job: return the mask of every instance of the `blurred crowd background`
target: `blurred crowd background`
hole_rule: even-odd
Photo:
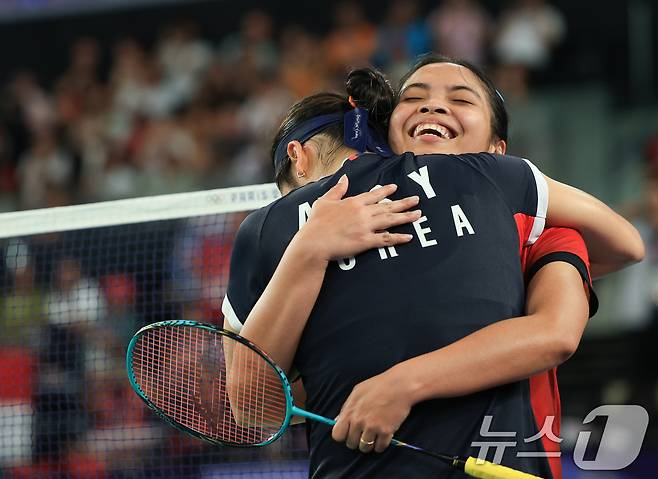
[[[548,175],[589,191],[618,209],[638,226],[647,243],[647,260],[595,284],[602,306],[588,328],[579,352],[560,370],[564,412],[565,451],[573,446],[573,434],[589,411],[601,404],[642,404],[653,418],[641,457],[632,468],[607,478],[651,477],[658,464],[658,371],[655,345],[658,335],[658,7],[653,0],[594,1],[542,0],[387,0],[253,2],[145,0],[100,0],[96,2],[0,0],[0,211],[13,211],[268,182],[272,180],[271,137],[292,101],[320,90],[341,90],[349,68],[372,64],[387,73],[393,85],[419,54],[434,51],[467,59],[486,68],[502,93],[511,116],[509,153],[531,159]],[[212,462],[210,448],[154,428],[158,423],[141,408],[124,380],[123,353],[131,334],[144,323],[182,317],[220,321],[219,305],[224,292],[232,236],[243,215],[107,230],[104,235],[89,231],[44,235],[2,243],[0,313],[0,389],[0,477],[197,477],[199,465]],[[303,457],[303,436],[297,433],[268,457]],[[139,448],[142,465],[127,452]],[[573,467],[566,477],[587,477]],[[17,431],[28,431],[24,442],[16,441]]]
[[[649,28],[642,37],[642,25],[656,13],[650,2],[638,1],[616,2],[614,10],[607,8],[608,2],[548,2],[544,0],[477,1],[473,0],[359,2],[348,0],[340,2],[286,2],[279,7],[253,2],[165,2],[158,8],[101,11],[78,16],[25,18],[18,22],[5,17],[0,34],[0,169],[0,208],[7,211],[270,181],[269,142],[287,107],[296,99],[322,89],[341,89],[348,69],[370,63],[386,72],[394,84],[417,55],[431,50],[466,59],[488,68],[506,99],[512,115],[511,152],[531,158],[548,173],[602,192],[615,164],[632,159],[633,138],[623,137],[628,108],[642,108],[655,98],[651,46],[655,44],[655,32]],[[32,13],[47,12],[48,1],[14,2],[31,6]]]

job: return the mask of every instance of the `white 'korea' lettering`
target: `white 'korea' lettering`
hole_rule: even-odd
[[[398,254],[394,246],[389,246],[391,247],[382,248],[378,248],[378,251],[381,259],[383,260],[398,256]],[[388,249],[388,253],[387,255],[387,251]]]
[[[298,211],[299,225],[298,229],[301,229],[307,221],[310,215],[311,209],[311,205],[307,202],[303,203],[298,206]]]
[[[466,229],[470,235],[475,234],[474,230],[465,214],[459,205],[452,205],[451,208],[456,232],[459,237],[464,236],[464,229]]]
[[[414,171],[406,175],[412,180],[419,184],[422,188],[428,199],[430,199],[436,196],[436,194],[430,182],[429,174],[427,166],[423,166],[418,172]]]
[[[346,271],[350,270],[354,268],[356,264],[355,256],[351,256],[353,257],[344,258],[337,260],[338,265],[340,269]]]
[[[421,244],[423,248],[437,245],[437,241],[434,239],[427,239],[426,235],[432,231],[429,227],[423,229],[420,224],[428,220],[426,216],[422,216],[421,218],[412,223]]]

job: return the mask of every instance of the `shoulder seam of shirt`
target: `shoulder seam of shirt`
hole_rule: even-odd
[[[485,174],[485,172],[481,171],[468,162],[460,155],[454,155],[463,163],[475,171],[484,178],[490,184],[494,187],[513,216],[518,213],[527,214],[522,211],[514,212],[512,207],[508,203],[504,194],[499,185]],[[537,191],[538,198],[534,213],[528,216],[535,218],[542,218],[537,215],[539,207],[539,191]],[[486,155],[493,159],[496,163],[498,160],[497,155],[486,152],[482,152],[475,155]],[[528,160],[519,158],[519,160],[523,161],[530,170],[532,174],[532,170],[528,164]],[[535,190],[539,190],[536,182],[536,178],[533,173],[533,178],[535,179]]]

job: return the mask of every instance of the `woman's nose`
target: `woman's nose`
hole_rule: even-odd
[[[420,113],[432,113],[445,114],[449,113],[449,111],[445,106],[438,104],[426,104],[420,107]]]

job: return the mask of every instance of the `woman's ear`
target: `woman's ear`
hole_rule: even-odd
[[[505,141],[503,140],[497,140],[491,144],[491,153],[501,154],[501,155],[506,153],[507,146]]]
[[[310,166],[308,154],[303,145],[297,140],[290,141],[287,146],[287,154],[291,160],[293,176],[300,178],[305,177]]]

